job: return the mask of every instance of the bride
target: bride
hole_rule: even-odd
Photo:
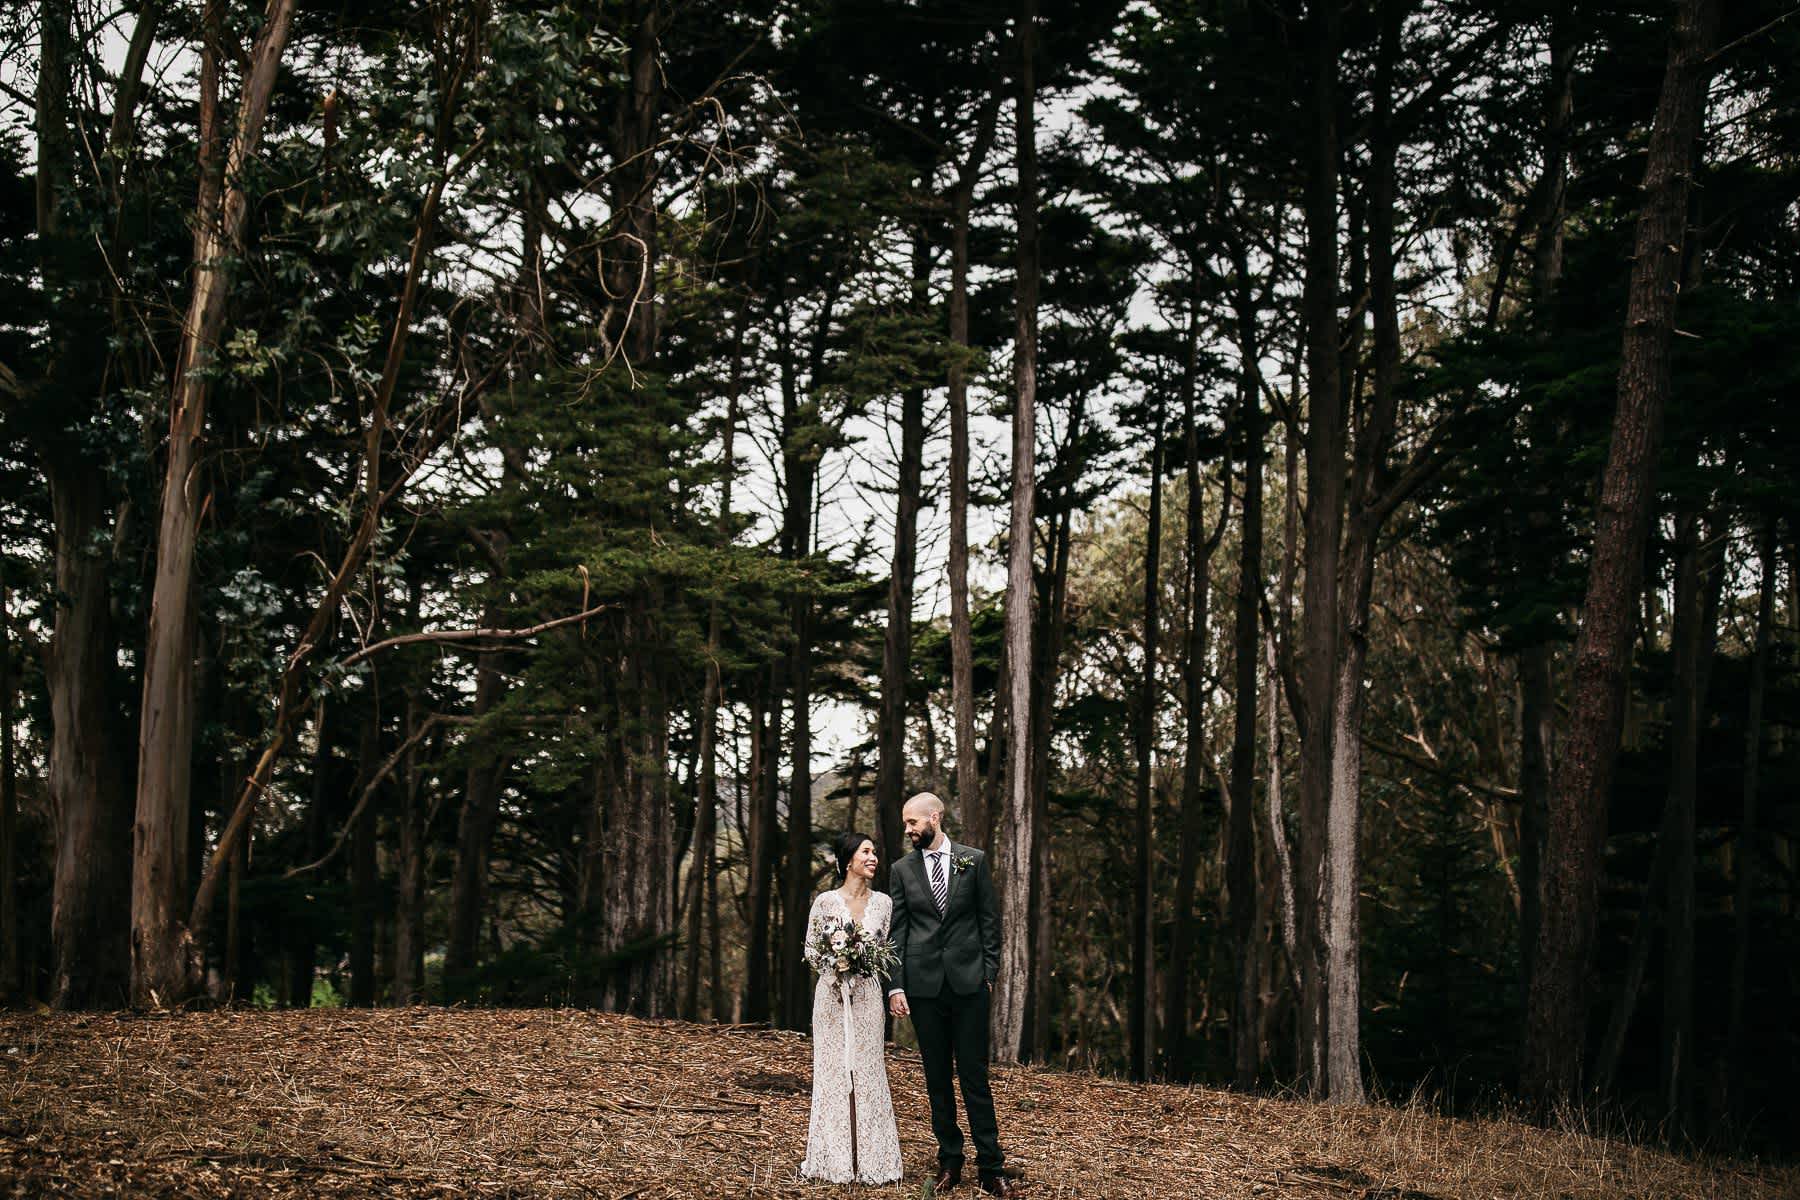
[[[885,1002],[882,981],[870,975],[841,978],[827,965],[815,988],[813,1012],[813,1089],[806,1157],[800,1169],[804,1177],[832,1182],[889,1183],[902,1178],[902,1161],[883,1052]],[[892,913],[890,896],[870,890],[879,860],[872,838],[854,831],[841,836],[834,848],[841,885],[816,896],[808,917],[809,937],[824,917],[850,918],[882,939],[888,935]]]

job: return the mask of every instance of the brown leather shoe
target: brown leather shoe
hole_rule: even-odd
[[[961,1179],[961,1164],[956,1164],[948,1166],[940,1166],[933,1184],[933,1195],[941,1195],[957,1186]]]
[[[980,1191],[989,1195],[1005,1197],[1016,1196],[1020,1194],[1015,1185],[1004,1174],[984,1172],[981,1176],[979,1182]]]

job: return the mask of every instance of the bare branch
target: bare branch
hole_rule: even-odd
[[[391,637],[365,647],[340,662],[339,667],[349,667],[367,659],[381,651],[398,646],[426,642],[456,642],[481,639],[502,640],[516,640],[534,636],[552,629],[588,619],[613,607],[609,604],[602,604],[579,612],[520,629],[480,628],[419,632]]]

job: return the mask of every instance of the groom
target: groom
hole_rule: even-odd
[[[933,1129],[939,1147],[939,1167],[934,1190],[938,1195],[960,1182],[964,1155],[962,1134],[957,1124],[953,1076],[959,1083],[976,1154],[981,1190],[998,1197],[1013,1194],[1005,1175],[988,1075],[990,996],[999,965],[1000,935],[996,897],[989,866],[981,850],[952,844],[942,831],[944,805],[935,795],[920,792],[902,809],[906,834],[917,850],[893,865],[890,882],[892,903],[891,935],[900,957],[888,998],[893,1016],[911,1016],[922,1056]]]

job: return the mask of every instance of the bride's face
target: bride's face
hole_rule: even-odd
[[[871,881],[876,873],[879,860],[877,852],[872,842],[865,839],[852,858],[848,873]]]

